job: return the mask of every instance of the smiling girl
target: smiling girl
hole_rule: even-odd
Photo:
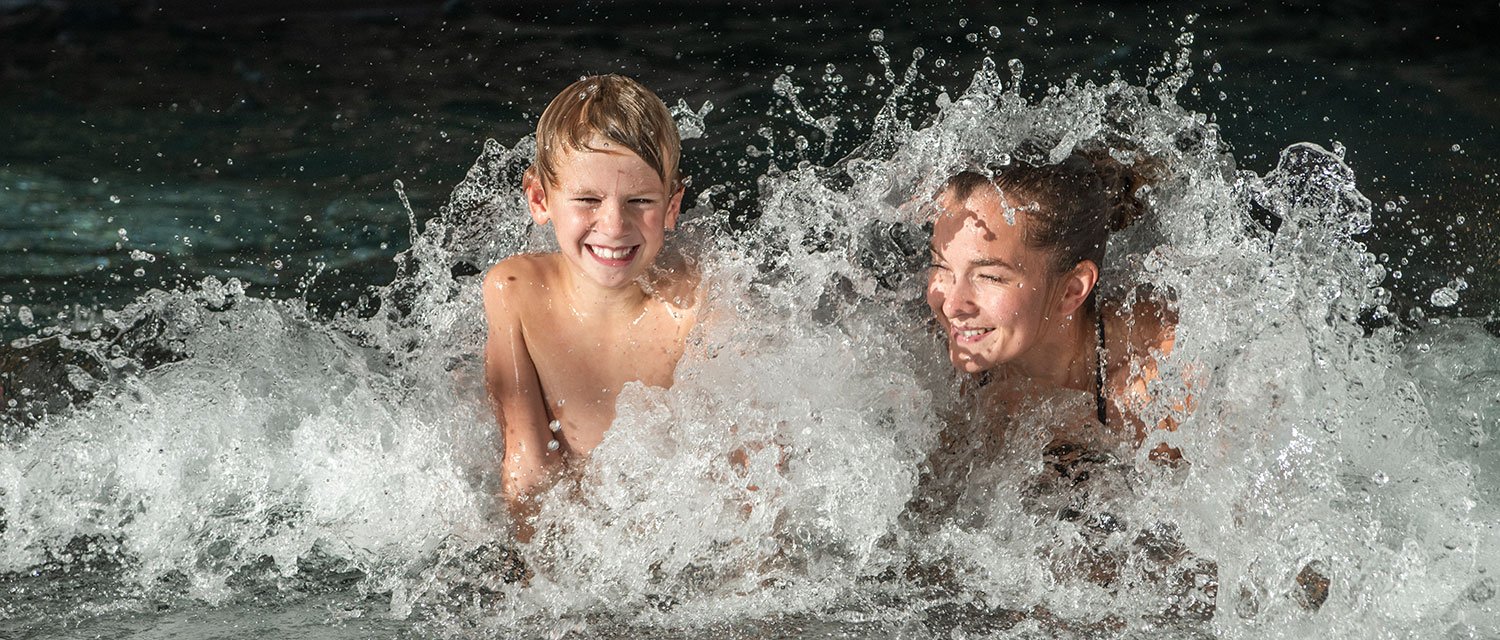
[[[1133,303],[1102,299],[1096,292],[1109,233],[1125,228],[1146,210],[1138,192],[1147,182],[1146,171],[1122,165],[1102,150],[1079,150],[1060,163],[1046,165],[1012,164],[991,175],[964,171],[948,180],[938,197],[939,209],[934,221],[927,302],[947,337],[949,358],[957,369],[972,376],[978,394],[1010,414],[1039,393],[1069,390],[1093,395],[1094,419],[1110,433],[1140,443],[1153,428],[1176,429],[1174,418],[1150,420],[1142,415],[1153,402],[1148,385],[1159,376],[1158,360],[1171,353],[1175,339],[1176,314],[1160,296],[1136,295]],[[1152,456],[1175,457],[1175,452],[1163,445]],[[1183,411],[1185,401],[1173,405]]]

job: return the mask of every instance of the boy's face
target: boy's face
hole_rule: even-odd
[[[961,200],[946,193],[941,199],[942,211],[934,222],[927,302],[947,335],[950,359],[956,368],[973,374],[1025,357],[1044,335],[1052,314],[1058,312],[1058,288],[1049,253],[1028,246],[1024,240],[1024,225],[1028,224],[1028,214],[1018,210],[1008,222],[1003,209],[1008,204],[994,188],[980,188]]]
[[[528,180],[525,190],[529,207],[537,224],[551,223],[561,252],[575,271],[603,287],[618,288],[631,284],[648,269],[663,246],[665,230],[675,228],[683,191],[681,187],[673,190],[637,155],[618,144],[598,137],[589,145],[602,151],[565,151],[558,159],[555,184],[542,185],[539,179]]]

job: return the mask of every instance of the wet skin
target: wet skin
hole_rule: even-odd
[[[488,331],[485,363],[486,380],[504,436],[502,491],[519,522],[534,510],[531,497],[546,487],[569,460],[583,458],[600,442],[614,418],[616,398],[626,383],[638,382],[655,387],[669,387],[697,313],[696,278],[682,269],[658,269],[654,263],[664,243],[665,232],[675,226],[683,190],[666,183],[639,156],[596,138],[596,151],[569,151],[562,156],[555,185],[528,178],[525,188],[528,205],[537,224],[552,224],[560,249],[556,254],[511,256],[491,269],[483,282]],[[548,425],[555,420],[562,426],[556,434]],[[521,527],[521,538],[529,537],[529,528]],[[555,437],[559,447],[548,449]]]
[[[962,199],[945,192],[939,199],[941,210],[934,222],[927,302],[948,340],[949,357],[954,367],[968,374],[989,373],[989,378],[1003,383],[990,385],[987,401],[998,403],[1007,414],[1022,410],[1037,389],[1070,389],[1091,394],[1100,390],[1106,399],[1107,424],[1122,436],[1142,440],[1151,428],[1138,416],[1153,400],[1147,391],[1149,382],[1160,376],[1157,359],[1172,352],[1176,317],[1163,301],[1147,298],[1128,308],[1103,300],[1097,312],[1086,303],[1098,279],[1098,268],[1088,259],[1059,272],[1049,251],[1027,245],[1025,237],[1032,202],[1004,195],[992,187],[980,187]],[[1097,313],[1103,314],[1106,343],[1102,363],[1098,355]],[[1174,420],[1164,420],[1153,427],[1175,429]],[[1099,389],[1098,367],[1106,369],[1103,389]],[[1179,410],[1189,399],[1172,401]]]

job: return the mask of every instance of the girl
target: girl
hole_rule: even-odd
[[[1102,299],[1096,294],[1108,236],[1138,218],[1146,208],[1137,193],[1147,182],[1146,171],[1124,166],[1101,150],[1078,150],[1061,163],[1047,165],[1011,164],[991,176],[964,171],[950,179],[937,196],[939,210],[934,221],[927,303],[947,336],[949,357],[956,368],[972,376],[980,402],[1012,415],[1036,395],[1071,390],[1092,395],[1093,420],[1105,427],[1104,433],[1140,443],[1152,428],[1176,429],[1176,414],[1186,410],[1187,400],[1155,407],[1148,388],[1159,375],[1158,359],[1172,352],[1176,317],[1166,300],[1147,291],[1137,291],[1130,302]],[[1163,444],[1151,456],[1176,458],[1176,452]]]

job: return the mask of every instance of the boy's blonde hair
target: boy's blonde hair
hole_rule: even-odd
[[[620,75],[611,74],[586,77],[570,85],[557,95],[546,108],[538,122],[536,160],[528,172],[545,185],[555,185],[558,157],[565,151],[603,151],[591,145],[596,136],[603,137],[632,151],[651,167],[672,191],[679,186],[680,137],[676,125],[662,100],[635,80]]]

